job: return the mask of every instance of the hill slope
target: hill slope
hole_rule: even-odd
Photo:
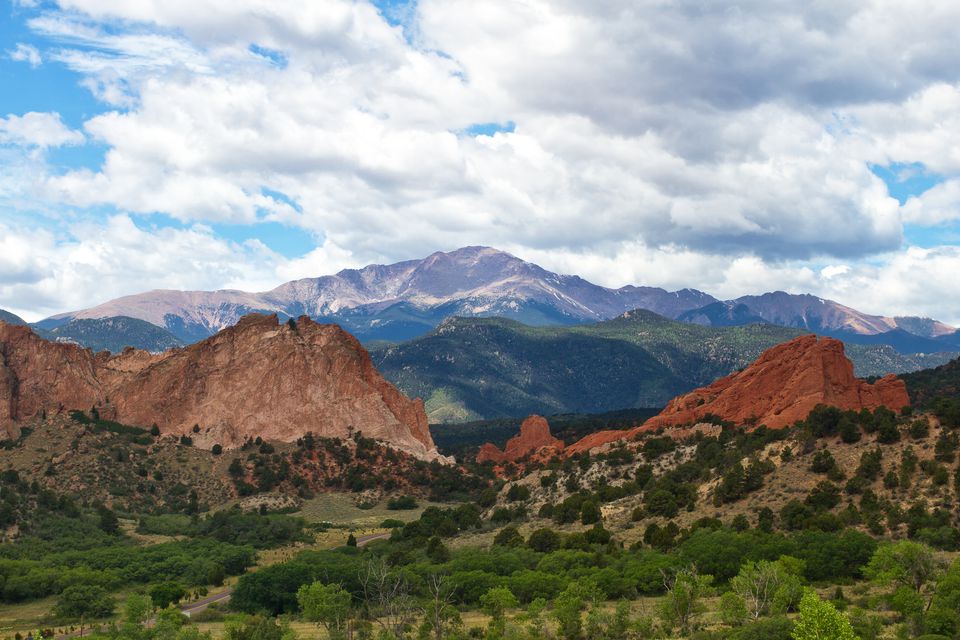
[[[949,397],[960,399],[960,359],[956,359],[935,368],[917,371],[902,376],[907,386],[912,402],[918,406],[926,406],[933,400],[939,397]]]
[[[431,422],[447,422],[520,415],[564,413],[598,413],[622,408],[662,406],[676,395],[710,383],[749,364],[765,350],[802,334],[801,330],[762,324],[722,328],[677,322],[647,311],[632,311],[610,321],[570,327],[530,327],[510,320],[453,318],[444,322],[432,334],[403,344],[375,349],[372,356],[383,374],[407,394],[424,397]],[[882,375],[932,366],[950,359],[949,354],[902,356],[887,346],[850,345],[847,350],[859,376]]]
[[[0,309],[0,321],[6,322],[7,324],[16,325],[25,325],[28,323],[18,316],[12,313],[2,309]]]

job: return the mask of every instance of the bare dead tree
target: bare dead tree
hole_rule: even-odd
[[[459,624],[459,613],[452,604],[453,596],[453,590],[450,586],[446,576],[439,574],[429,574],[425,580],[428,594],[428,598],[421,610],[424,619],[430,626],[434,640],[443,640],[446,631],[455,625]]]
[[[368,561],[364,572],[359,575],[368,609],[373,620],[386,632],[399,636],[410,623],[415,619],[416,603],[410,593],[409,583],[400,575],[392,570],[382,558]]]

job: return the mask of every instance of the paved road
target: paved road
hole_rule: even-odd
[[[229,587],[223,591],[216,594],[209,595],[199,600],[185,605],[180,608],[181,613],[189,617],[190,616],[205,610],[212,603],[225,601],[229,599],[233,591],[233,587]]]
[[[357,546],[360,547],[364,546],[369,543],[376,540],[388,538],[391,534],[391,532],[383,532],[385,533],[370,534],[364,535],[357,538]]]
[[[231,596],[233,591],[233,587],[229,587],[222,591],[205,597],[201,599],[182,606],[180,610],[184,615],[189,616],[202,612],[211,604],[218,602],[226,602]],[[389,532],[368,534],[357,537],[357,546],[362,547],[371,542],[389,537],[392,534]],[[80,635],[79,631],[75,631],[70,633],[56,636],[55,640],[68,640]],[[92,633],[92,629],[84,629],[84,636]],[[147,622],[152,625],[153,620]]]

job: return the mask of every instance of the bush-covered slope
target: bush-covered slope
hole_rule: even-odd
[[[934,400],[941,397],[960,398],[960,357],[935,368],[922,370],[903,375],[912,401],[916,406],[927,406]]]

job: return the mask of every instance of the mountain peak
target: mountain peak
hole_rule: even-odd
[[[501,316],[534,325],[568,325],[613,318],[631,309],[644,308],[671,317],[716,300],[699,291],[670,292],[654,287],[624,287],[616,290],[596,285],[576,276],[557,274],[494,247],[476,245],[436,252],[420,260],[409,260],[387,265],[373,264],[357,269],[345,269],[334,275],[290,281],[264,293],[254,293],[232,290],[202,292],[157,291],[119,298],[89,309],[57,316],[39,324],[47,330],[71,320],[126,316],[144,320],[165,329],[184,342],[195,342],[227,327],[247,313],[273,313],[282,318],[304,315],[341,324],[362,340],[403,340],[427,334],[448,316]]]

